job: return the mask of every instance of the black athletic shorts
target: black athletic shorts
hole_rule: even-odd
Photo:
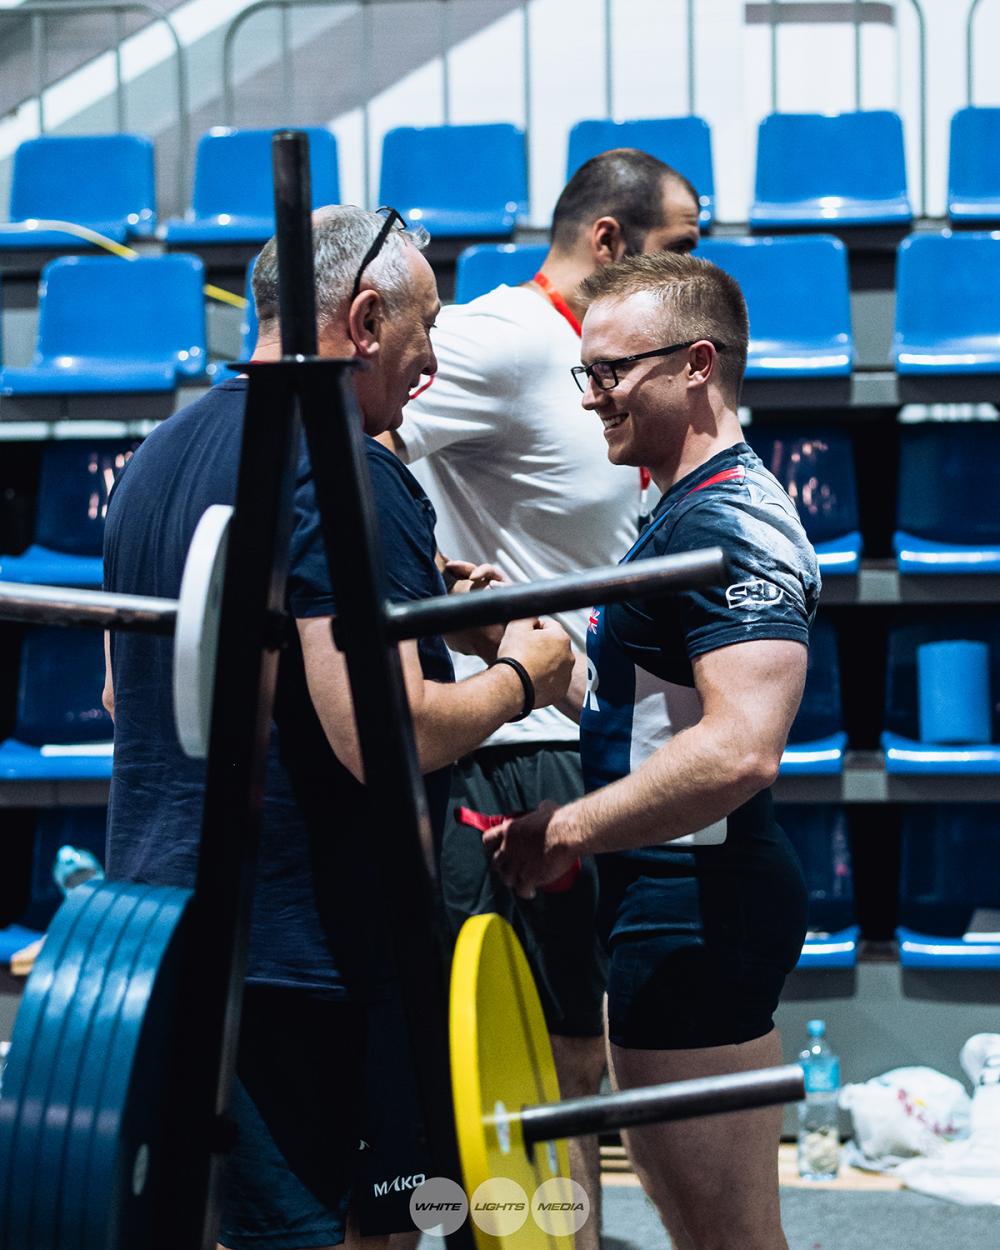
[[[806,890],[799,861],[783,832],[773,823],[760,834],[731,836],[724,845],[681,849],[662,854],[655,863],[621,855],[599,855],[601,931],[609,953],[608,996],[609,1037],[616,1046],[641,1049],[686,1049],[746,1042],[769,1033],[785,978],[798,962],[806,929]]]
[[[399,998],[388,998],[365,1007],[306,990],[254,985],[245,990],[236,1080],[230,1109],[237,1126],[236,1145],[227,1158],[220,1240],[230,1250],[290,1250],[339,1244],[344,1239],[348,1208],[352,1205],[365,1234],[413,1230],[408,1201],[426,1166],[409,1052]]]
[[[596,1037],[602,1034],[606,963],[596,929],[597,879],[595,862],[587,858],[571,890],[560,893],[538,892],[533,900],[518,899],[490,869],[479,831],[456,822],[454,810],[462,805],[489,815],[532,810],[547,798],[561,805],[580,797],[583,791],[579,754],[576,744],[553,743],[513,747],[486,747],[460,761],[453,771],[451,810],[445,825],[441,851],[441,886],[449,925],[455,937],[468,916],[496,911],[514,926],[535,977],[550,1033],[571,1037]]]

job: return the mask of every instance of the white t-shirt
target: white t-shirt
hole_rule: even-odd
[[[495,564],[513,582],[532,581],[618,562],[635,540],[639,500],[639,470],[610,465],[600,419],[580,407],[580,395],[568,370],[579,361],[579,336],[547,300],[527,288],[502,286],[470,303],[443,308],[432,338],[440,369],[431,386],[406,406],[400,434],[408,462],[437,510],[437,546],[447,557]],[[496,732],[490,745],[543,741],[576,741],[578,726],[553,708],[545,708]],[[577,648],[584,651],[589,612],[580,611],[558,615]],[[458,656],[455,673],[460,679],[484,667],[477,658]]]

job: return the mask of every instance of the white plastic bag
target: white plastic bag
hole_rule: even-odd
[[[962,1066],[976,1086],[971,1103],[970,1131],[968,1139],[951,1143],[942,1149],[932,1158],[915,1158],[902,1163],[895,1174],[911,1189],[966,1205],[1000,1205],[1000,1034],[979,1034],[969,1039],[961,1051]]]
[[[841,1106],[849,1110],[853,1119],[857,1152],[852,1152],[856,1164],[882,1170],[914,1156],[934,1156],[948,1144],[968,1135],[971,1101],[961,1083],[933,1069],[925,1067],[905,1067],[890,1071],[864,1083],[845,1086],[841,1094]]]

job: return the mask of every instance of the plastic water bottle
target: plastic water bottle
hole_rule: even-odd
[[[70,845],[63,845],[57,852],[53,866],[53,879],[64,895],[77,886],[91,880],[103,880],[104,872],[99,860],[88,850],[77,848]]]
[[[811,1180],[832,1180],[838,1175],[840,1154],[839,1131],[839,1112],[840,1062],[825,1039],[826,1026],[823,1020],[810,1020],[807,1026],[809,1042],[798,1058],[804,1073],[806,1099],[798,1105],[798,1170],[801,1177]]]

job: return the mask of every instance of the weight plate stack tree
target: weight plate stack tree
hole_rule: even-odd
[[[193,625],[184,630],[177,601],[43,587],[0,585],[0,617],[22,621],[183,635],[196,685],[179,697],[192,702],[196,728],[205,724],[205,690],[212,692],[202,834],[195,891],[109,882],[73,890],[54,920],[27,985],[17,1019],[0,1104],[0,1248],[19,1250],[215,1250],[220,1156],[228,1143],[224,1114],[235,1061],[247,931],[278,655],[287,626],[284,600],[299,433],[294,373],[278,362],[250,381],[234,510],[227,531],[219,515],[189,553],[201,572],[201,600],[192,603]],[[307,150],[304,136],[283,138],[275,159],[289,172],[280,182],[279,215],[308,222]],[[287,233],[278,255],[283,289],[289,287]],[[306,194],[302,205],[281,203],[280,195]]]

